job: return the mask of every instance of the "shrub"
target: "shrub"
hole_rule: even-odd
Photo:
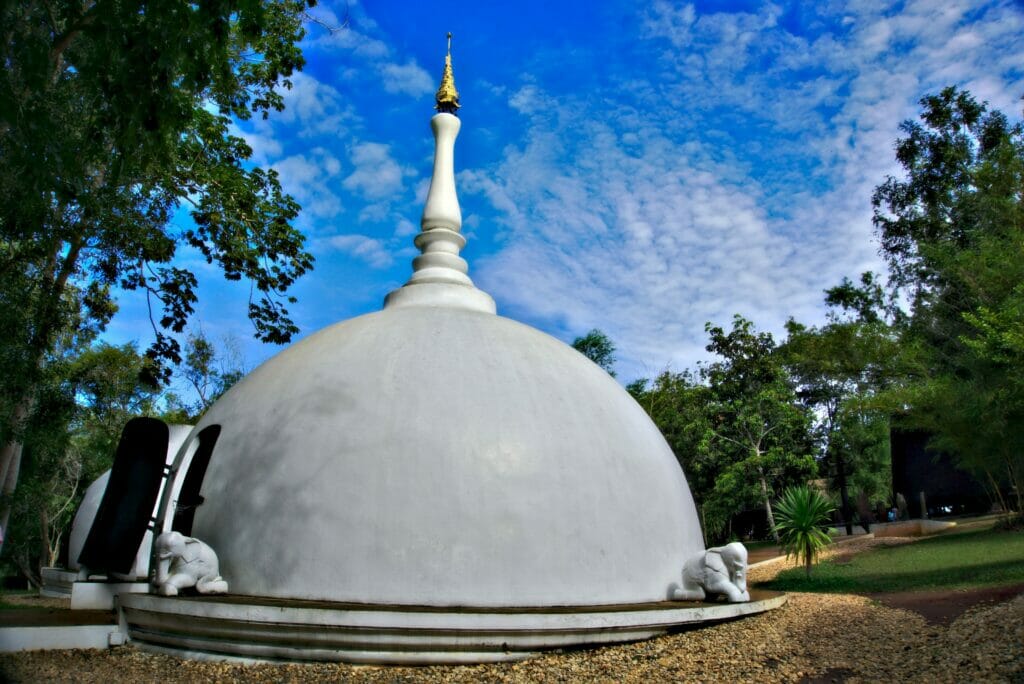
[[[776,504],[776,528],[782,546],[788,557],[794,556],[798,562],[803,561],[808,577],[821,549],[830,544],[831,536],[826,526],[834,507],[827,497],[820,492],[805,485],[789,488],[783,492],[781,499]]]

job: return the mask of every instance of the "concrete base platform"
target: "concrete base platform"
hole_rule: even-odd
[[[71,598],[72,590],[73,585],[77,579],[77,572],[60,568],[52,567],[43,567],[41,571],[42,586],[40,590],[40,595],[49,598]]]
[[[132,593],[147,593],[150,589],[150,585],[146,582],[116,582],[94,581],[80,581],[73,584],[71,595],[71,609],[76,610],[113,610],[115,597]]]
[[[5,653],[34,650],[69,649],[103,649],[124,643],[124,636],[115,622],[114,614],[109,611],[95,611],[91,610],[73,611],[66,609],[8,609],[3,611],[3,622],[0,626],[0,652]]]
[[[749,603],[662,602],[645,604],[527,608],[490,608],[377,605],[265,599],[243,596],[185,597],[127,594],[119,598],[120,622],[132,643],[143,649],[199,659],[258,661],[333,661],[406,664],[471,663],[522,660],[550,649],[634,641],[660,635],[676,627],[730,619],[774,609],[786,603],[785,594],[754,590]]]
[[[104,576],[96,576],[86,580],[79,580],[77,572],[58,568],[43,568],[41,572],[43,585],[40,591],[41,596],[51,598],[70,598],[72,610],[113,610],[115,596],[127,593],[147,593],[151,590],[147,581],[130,581],[115,579],[108,579]]]

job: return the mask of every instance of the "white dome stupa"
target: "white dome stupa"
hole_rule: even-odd
[[[454,181],[453,148],[461,123],[449,52],[431,126],[436,140],[433,175],[416,245],[421,250],[408,283],[387,296],[383,310],[330,326],[274,356],[233,387],[203,417],[177,456],[174,487],[165,488],[161,525],[170,531],[194,453],[205,452],[200,500],[190,529],[179,529],[213,547],[231,594],[223,597],[127,596],[122,611],[133,639],[155,650],[261,658],[335,659],[383,662],[459,662],[523,658],[545,647],[637,639],[664,631],[674,624],[715,617],[669,598],[687,558],[704,550],[696,509],[680,465],[648,415],[608,373],[567,345],[526,325],[496,315],[493,299],[475,287],[459,252],[465,243]],[[766,609],[752,603],[733,606],[725,617]],[[202,447],[204,433],[217,441]]]

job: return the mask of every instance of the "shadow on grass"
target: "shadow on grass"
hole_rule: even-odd
[[[837,565],[828,561],[816,567],[811,577],[807,578],[802,568],[796,568],[782,572],[775,580],[757,585],[761,588],[784,591],[858,593],[889,592],[925,589],[977,587],[1024,582],[1024,560],[1008,560],[983,564],[927,570],[895,572],[864,572],[847,565]]]

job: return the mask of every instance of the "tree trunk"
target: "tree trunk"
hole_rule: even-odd
[[[38,573],[38,569],[34,569],[29,565],[21,554],[17,554],[13,559],[15,564],[32,589],[42,589],[42,581],[41,577]]]
[[[841,501],[841,512],[845,524],[845,528],[848,536],[853,536],[852,515],[852,510],[849,499],[848,488],[845,469],[846,469],[845,462],[840,451],[836,449],[834,457],[837,473],[837,483],[840,489]]]
[[[992,489],[993,504],[994,503],[999,506],[1000,510],[1005,514],[1010,512],[1003,497],[999,485],[994,478],[991,472],[988,468],[984,468],[983,470],[987,477]]]
[[[51,566],[50,560],[50,553],[51,549],[49,536],[50,520],[45,507],[39,512],[40,536],[39,573],[41,578],[42,574],[41,571],[43,567]]]
[[[1011,491],[1015,492],[1017,508],[1016,515],[1018,522],[1024,520],[1024,480],[1017,470],[1014,458],[1006,454],[1005,461],[1006,459],[1007,470]]]
[[[777,530],[769,495],[767,483],[763,468],[758,466],[759,477],[761,488],[767,519],[774,540],[777,544],[780,540]]]
[[[20,433],[27,418],[30,410],[30,402],[27,398],[19,402],[15,409],[8,427],[10,436],[0,451],[0,502],[0,552],[8,535],[8,525],[12,504],[12,499],[17,483],[20,467],[23,445]]]
[[[79,236],[67,242],[67,253],[62,256],[63,243],[51,255],[44,269],[43,278],[47,286],[46,294],[42,295],[33,315],[37,327],[32,336],[29,347],[34,357],[28,367],[33,371],[24,388],[22,398],[14,409],[8,429],[7,441],[0,450],[0,523],[0,552],[6,539],[11,507],[11,500],[17,484],[23,448],[21,432],[33,409],[38,377],[35,372],[43,368],[46,353],[52,347],[54,338],[60,326],[57,314],[60,301],[68,281],[75,270],[83,243]]]

